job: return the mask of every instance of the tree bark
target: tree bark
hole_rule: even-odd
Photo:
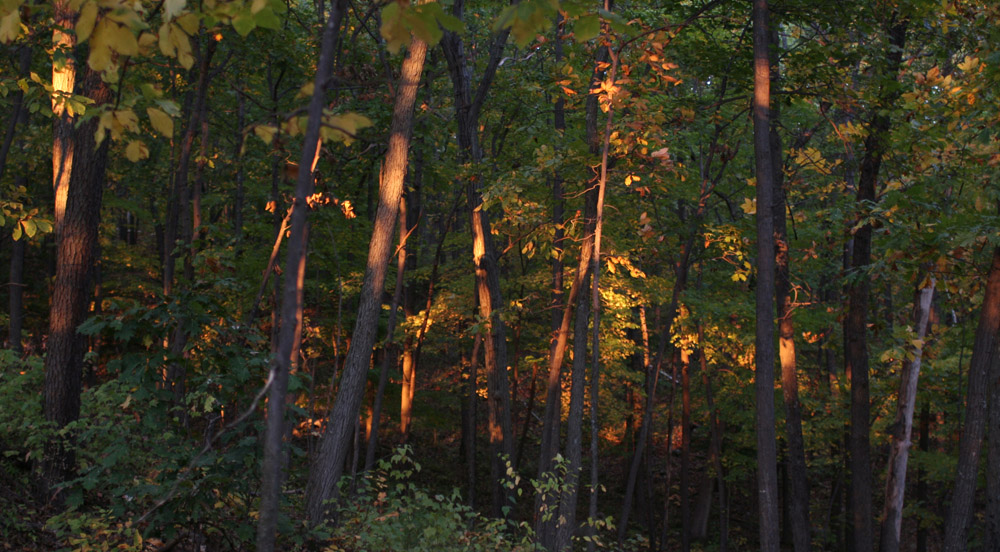
[[[473,237],[473,256],[476,278],[476,292],[480,302],[480,315],[489,333],[484,342],[484,360],[488,389],[487,409],[491,455],[492,509],[493,516],[500,517],[510,498],[509,489],[500,480],[506,474],[506,462],[514,456],[508,375],[505,326],[498,313],[503,302],[499,277],[498,254],[491,235],[489,215],[482,209],[481,178],[472,177],[466,183],[466,194]],[[478,164],[484,156],[479,143],[478,126],[480,112],[499,65],[510,29],[505,29],[493,37],[486,67],[473,97],[469,70],[462,39],[453,32],[445,32],[442,44],[454,90],[456,109],[457,135],[460,155],[463,160]],[[463,19],[464,0],[456,0],[453,6],[453,16]]]
[[[918,283],[914,304],[914,327],[917,338],[906,346],[913,358],[904,362],[901,378],[896,419],[892,431],[885,496],[885,504],[881,532],[880,552],[899,552],[908,456],[911,440],[913,419],[923,347],[923,341],[926,335],[935,282],[933,277],[929,277],[929,286],[921,287],[923,282]]]
[[[313,527],[323,521],[327,508],[326,501],[335,497],[335,487],[341,475],[350,437],[359,408],[374,343],[383,287],[390,255],[393,231],[397,216],[407,167],[408,151],[412,131],[413,111],[428,45],[417,37],[413,37],[403,64],[395,103],[381,185],[379,204],[369,248],[368,262],[362,286],[357,318],[340,385],[318,456],[311,467],[307,492],[307,513]]]
[[[304,135],[297,176],[294,201],[291,211],[291,227],[288,241],[277,352],[270,367],[267,428],[264,438],[264,457],[262,465],[261,505],[257,530],[257,550],[267,552],[274,551],[280,505],[282,481],[282,454],[285,425],[286,394],[290,370],[298,355],[299,342],[295,332],[301,325],[303,308],[302,297],[306,261],[308,198],[313,193],[315,165],[320,153],[320,132],[326,89],[332,72],[336,41],[343,12],[341,3],[335,3],[324,28],[316,73],[314,79],[314,89],[308,108],[308,121]]]
[[[773,218],[771,209],[774,186],[774,172],[769,133],[770,123],[770,77],[768,11],[768,0],[755,0],[753,10],[754,62],[754,87],[753,110],[756,180],[757,260],[756,309],[756,370],[755,379],[758,489],[760,546],[763,552],[778,552],[780,545],[779,528],[775,417],[774,406],[774,329],[775,267]]]
[[[689,552],[691,543],[690,465],[691,421],[690,372],[690,350],[682,348],[680,352],[682,409],[681,416],[681,454],[680,489],[679,493],[681,514],[681,552]]]
[[[982,443],[986,427],[992,365],[997,362],[1000,322],[1000,247],[995,247],[986,285],[980,316],[975,336],[969,368],[965,412],[965,422],[959,443],[959,453],[954,482],[951,503],[946,520],[943,548],[946,552],[961,552],[967,548],[967,529],[974,512],[973,507]]]
[[[54,46],[52,70],[53,97],[51,102],[53,114],[53,147],[52,152],[54,205],[54,230],[57,235],[60,231],[65,213],[74,160],[75,136],[72,117],[66,108],[65,100],[74,93],[76,78],[76,68],[73,50],[76,45],[76,33],[67,29],[73,29],[78,15],[77,11],[71,7],[72,2],[68,0],[56,0],[53,5],[53,34],[52,41]]]
[[[873,547],[872,471],[869,434],[870,406],[867,328],[871,281],[867,272],[871,259],[873,228],[869,222],[861,226],[854,235],[851,259],[852,283],[848,289],[848,310],[845,323],[846,357],[848,374],[851,384],[850,466],[851,476],[851,508],[853,516],[853,534],[854,552],[869,552]],[[865,153],[861,163],[858,181],[857,202],[860,209],[867,211],[867,206],[876,200],[876,187],[881,162],[889,145],[890,117],[879,111],[873,116],[865,142]],[[905,42],[906,22],[894,21],[889,28],[890,47],[886,55],[887,61],[886,77],[895,78],[900,66],[903,46]],[[879,98],[879,110],[889,108],[900,93],[895,86],[886,91],[884,87]]]
[[[792,538],[794,552],[808,552],[810,548],[809,490],[802,429],[802,415],[798,392],[797,365],[791,302],[790,261],[790,248],[786,220],[786,189],[784,179],[784,162],[779,128],[780,106],[776,103],[771,109],[769,134],[774,178],[772,213],[775,233],[776,266],[775,281],[776,303],[779,339],[779,358],[781,369],[781,384],[786,414],[785,424],[787,435],[787,467],[790,490],[785,501]],[[780,64],[778,58],[778,37],[777,28],[772,27],[770,31],[771,39],[771,86],[777,90],[780,85]]]
[[[72,171],[63,191],[64,208],[60,219],[61,227],[56,239],[56,275],[52,294],[45,366],[44,403],[44,418],[59,430],[79,417],[84,343],[76,329],[84,321],[91,288],[89,283],[98,245],[98,228],[110,140],[106,139],[98,146],[95,137],[98,121],[94,117],[74,130],[70,121],[71,136],[64,142],[65,150],[75,151]],[[55,441],[46,446],[43,462],[42,491],[43,497],[56,484],[68,479],[74,471],[75,458],[70,443]],[[80,92],[93,100],[96,107],[109,102],[112,94],[99,74],[87,69],[82,80]]]
[[[394,364],[395,354],[393,342],[398,308],[401,301],[407,254],[406,244],[408,233],[406,201],[405,197],[401,197],[400,201],[398,226],[399,230],[399,237],[397,273],[394,291],[387,325],[385,343],[383,347],[383,356],[378,383],[373,401],[373,406],[364,466],[364,472],[373,469],[376,455],[383,398],[388,376],[390,361]]]

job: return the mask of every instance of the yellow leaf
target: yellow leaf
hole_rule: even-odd
[[[157,132],[166,137],[172,137],[173,133],[173,121],[168,114],[159,109],[149,107],[146,111],[152,125]]]
[[[78,42],[84,42],[89,38],[94,28],[98,11],[98,6],[93,2],[87,2],[82,8],[75,28],[77,36]]]
[[[139,132],[138,118],[134,111],[130,109],[126,109],[122,110],[114,111],[114,120],[124,129],[126,129],[132,132]]]
[[[21,23],[19,9],[15,8],[0,20],[0,42],[9,43],[15,40],[20,34]]]
[[[104,71],[111,67],[111,50],[109,44],[110,36],[114,31],[113,27],[117,27],[117,25],[105,19],[101,19],[97,24],[92,33],[90,40],[90,53],[88,59],[88,65],[95,71]]]
[[[308,98],[313,95],[314,87],[314,82],[310,81],[303,85],[295,98]]]
[[[133,140],[128,145],[125,152],[128,159],[133,162],[137,162],[142,159],[148,158],[149,154],[149,150],[144,143],[138,140]]]
[[[258,125],[253,128],[255,133],[262,141],[269,145],[272,141],[274,136],[278,129],[276,127],[268,125]]]
[[[134,34],[126,27],[113,24],[113,28],[109,37],[111,46],[119,53],[126,56],[135,56],[138,52],[138,43]]]
[[[157,36],[149,32],[142,32],[138,39],[139,55],[144,56],[149,56],[152,52],[152,47],[157,41]]]
[[[744,202],[742,203],[741,208],[745,213],[749,215],[756,214],[756,200],[752,198],[745,198]]]
[[[372,122],[365,116],[355,113],[345,113],[324,118],[324,127],[333,131],[329,137],[335,140],[341,141],[346,145],[350,145],[356,135],[358,130],[372,125]]]
[[[251,7],[251,11],[254,15],[264,9],[267,5],[267,0],[253,0]]]
[[[194,35],[198,30],[200,23],[198,17],[192,13],[187,13],[177,18],[176,23],[189,35]]]
[[[157,33],[160,52],[169,57],[174,57],[176,54],[176,50],[170,39],[170,23],[164,23],[159,28]]]
[[[192,53],[191,46],[187,35],[177,26],[171,25],[169,33],[169,38],[170,42],[176,49],[176,53],[178,61],[185,69],[189,69],[193,66],[194,60]]]

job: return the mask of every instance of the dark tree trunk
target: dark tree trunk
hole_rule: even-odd
[[[481,178],[471,178],[465,184],[473,241],[473,258],[476,276],[476,292],[480,302],[480,315],[485,322],[489,335],[485,340],[484,361],[488,387],[487,413],[489,421],[490,455],[492,491],[492,514],[499,518],[510,499],[509,490],[500,480],[506,475],[506,463],[514,456],[510,406],[509,384],[507,373],[506,329],[498,310],[503,303],[499,277],[498,254],[491,235],[489,215],[482,209]],[[474,95],[463,42],[457,34],[446,31],[442,44],[454,90],[458,141],[460,157],[477,165],[484,158],[478,136],[479,118],[486,96],[495,76],[510,31],[506,28],[493,37],[487,64]],[[452,13],[459,19],[463,18],[464,0],[455,0]]]
[[[17,125],[21,122],[27,120],[28,112],[23,106],[24,92],[18,86],[12,96],[10,115],[2,145],[0,145],[0,178],[4,175],[10,150],[16,134]],[[22,79],[29,76],[32,48],[26,45],[22,45],[18,49],[19,70],[17,75]]]
[[[987,421],[988,401],[991,387],[989,379],[998,354],[998,332],[1000,328],[1000,246],[993,250],[993,257],[989,271],[978,325],[975,336],[969,368],[965,412],[965,421],[959,444],[959,453],[954,482],[951,503],[945,525],[943,548],[946,552],[963,552],[967,546],[967,530],[974,512],[974,501],[982,443]]]
[[[98,228],[110,140],[104,140],[98,147],[95,137],[98,121],[91,119],[75,129],[69,141],[76,153],[66,191],[65,206],[57,239],[56,275],[52,294],[47,349],[45,360],[44,418],[59,430],[79,417],[84,342],[76,330],[85,318],[91,287],[89,283],[98,245]],[[73,476],[75,460],[71,442],[55,441],[47,445],[43,462],[42,490],[45,496],[53,486]],[[93,100],[97,107],[110,101],[111,92],[98,74],[87,68],[79,92]]]
[[[681,388],[682,404],[681,427],[681,467],[679,484],[680,488],[681,530],[681,552],[689,552],[691,541],[690,469],[691,419],[690,372],[690,350],[682,349],[680,353],[681,357]]]
[[[268,406],[268,422],[264,440],[261,499],[257,536],[257,551],[274,551],[281,498],[282,476],[283,440],[286,436],[285,413],[289,373],[298,356],[299,340],[296,334],[301,327],[303,307],[302,294],[306,264],[308,197],[313,193],[315,165],[320,152],[320,131],[326,91],[336,53],[335,47],[343,13],[343,3],[337,2],[333,7],[324,27],[313,91],[308,108],[308,120],[299,161],[294,201],[291,211],[291,227],[288,243],[277,351],[271,364]],[[317,523],[323,512],[321,499],[313,524]],[[342,456],[333,466],[343,466]],[[366,347],[370,356],[371,343]],[[358,417],[355,409],[351,418]],[[310,472],[310,483],[314,474]]]
[[[328,505],[324,503],[335,496],[336,485],[341,476],[353,425],[357,417],[372,353],[385,278],[392,247],[392,237],[404,185],[412,127],[414,105],[427,51],[427,44],[414,36],[403,64],[389,136],[389,142],[382,177],[379,205],[371,240],[354,333],[345,361],[344,371],[318,457],[311,467],[307,495],[307,511],[312,525],[317,525],[324,519]],[[331,42],[335,33],[331,31]]]
[[[873,549],[873,520],[872,493],[873,482],[869,434],[870,430],[870,404],[867,329],[871,281],[867,272],[871,261],[873,229],[869,222],[861,226],[854,235],[851,256],[852,283],[848,288],[848,310],[845,323],[846,357],[848,376],[851,383],[850,467],[851,477],[851,509],[853,517],[853,538],[854,552],[867,552]],[[876,187],[881,162],[889,146],[890,119],[885,113],[876,113],[869,126],[869,134],[865,141],[865,153],[861,163],[858,181],[857,202],[859,208],[864,213],[876,199]],[[905,38],[906,21],[892,23],[889,29],[890,46],[887,52],[886,77],[894,77],[899,70]],[[897,87],[880,92],[879,109],[889,108],[899,95]]]
[[[774,186],[774,172],[769,133],[770,125],[770,78],[768,12],[768,0],[755,0],[753,12],[754,42],[754,88],[753,113],[757,201],[756,342],[756,372],[755,376],[757,452],[757,483],[758,487],[760,547],[763,552],[777,552],[780,546],[779,528],[775,417],[774,406],[774,303],[775,297],[774,232],[771,208]]]

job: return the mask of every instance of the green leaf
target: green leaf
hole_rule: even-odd
[[[89,38],[94,28],[98,11],[98,7],[96,3],[92,2],[87,2],[81,9],[80,14],[76,26],[76,31],[78,42],[84,42]]]
[[[13,228],[12,233],[12,238],[15,242],[16,241],[20,240],[22,235],[22,228],[20,224],[16,224]]]
[[[242,11],[232,18],[232,23],[233,27],[241,36],[245,37],[257,26],[256,17],[248,11]]]
[[[597,37],[600,32],[600,20],[599,16],[595,14],[580,17],[577,21],[574,27],[574,33],[575,39],[579,42],[585,42]]]
[[[29,219],[21,221],[21,225],[22,225],[24,229],[24,233],[30,238],[34,237],[37,232],[37,227],[34,221]]]

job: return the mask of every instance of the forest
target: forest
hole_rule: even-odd
[[[1000,7],[984,0],[0,0],[0,264],[3,268],[0,358],[0,549],[29,551],[565,551],[959,552],[1000,550]]]

